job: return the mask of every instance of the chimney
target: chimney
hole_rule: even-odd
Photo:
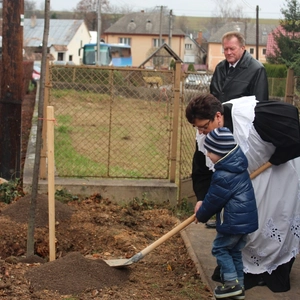
[[[33,28],[36,26],[36,15],[32,15],[31,18],[31,20],[30,27]]]
[[[202,31],[200,31],[199,30],[198,35],[196,40],[199,45],[202,45]]]

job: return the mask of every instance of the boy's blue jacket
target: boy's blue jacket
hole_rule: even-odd
[[[253,232],[258,229],[258,217],[255,196],[251,180],[247,171],[248,163],[247,159],[238,145],[236,147],[214,165],[215,171],[213,174],[210,187],[203,201],[202,205],[196,213],[196,217],[199,222],[207,222],[210,218],[216,214],[216,219],[217,221],[216,228],[219,233],[228,234],[247,234]]]

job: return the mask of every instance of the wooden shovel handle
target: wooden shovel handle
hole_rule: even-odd
[[[193,215],[175,227],[160,238],[138,253],[140,257],[138,258],[140,259],[146,255],[157,247],[163,243],[168,239],[183,229],[195,220],[195,214],[193,214]],[[250,178],[253,179],[259,175],[261,173],[272,165],[271,163],[267,162],[255,171],[251,173]]]
[[[268,168],[272,166],[273,165],[269,162],[267,162],[264,164],[256,170],[250,174],[250,179],[254,179],[256,177]]]
[[[142,258],[143,257],[150,252],[160,245],[175,234],[182,230],[183,229],[195,220],[195,214],[194,214],[171,230],[171,231],[168,232],[160,238],[147,247],[141,251],[140,250],[140,254],[142,254]]]

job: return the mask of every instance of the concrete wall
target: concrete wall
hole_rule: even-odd
[[[107,198],[113,202],[121,204],[129,202],[135,198],[142,200],[152,201],[156,203],[169,203],[173,208],[177,203],[177,186],[175,183],[171,183],[165,180],[141,180],[119,179],[79,179],[57,178],[55,181],[55,190],[60,190],[64,189],[74,196],[87,197],[97,193],[101,195],[103,198]],[[39,180],[39,187],[38,192],[42,194],[48,194],[48,184],[47,180]],[[29,193],[31,193],[32,179],[26,176],[24,179],[24,190]]]

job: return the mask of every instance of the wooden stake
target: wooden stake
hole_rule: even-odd
[[[54,172],[54,111],[53,106],[47,106],[47,143],[48,165],[48,210],[49,216],[48,214],[49,220],[49,261],[52,261],[56,259],[55,235],[55,195]]]

